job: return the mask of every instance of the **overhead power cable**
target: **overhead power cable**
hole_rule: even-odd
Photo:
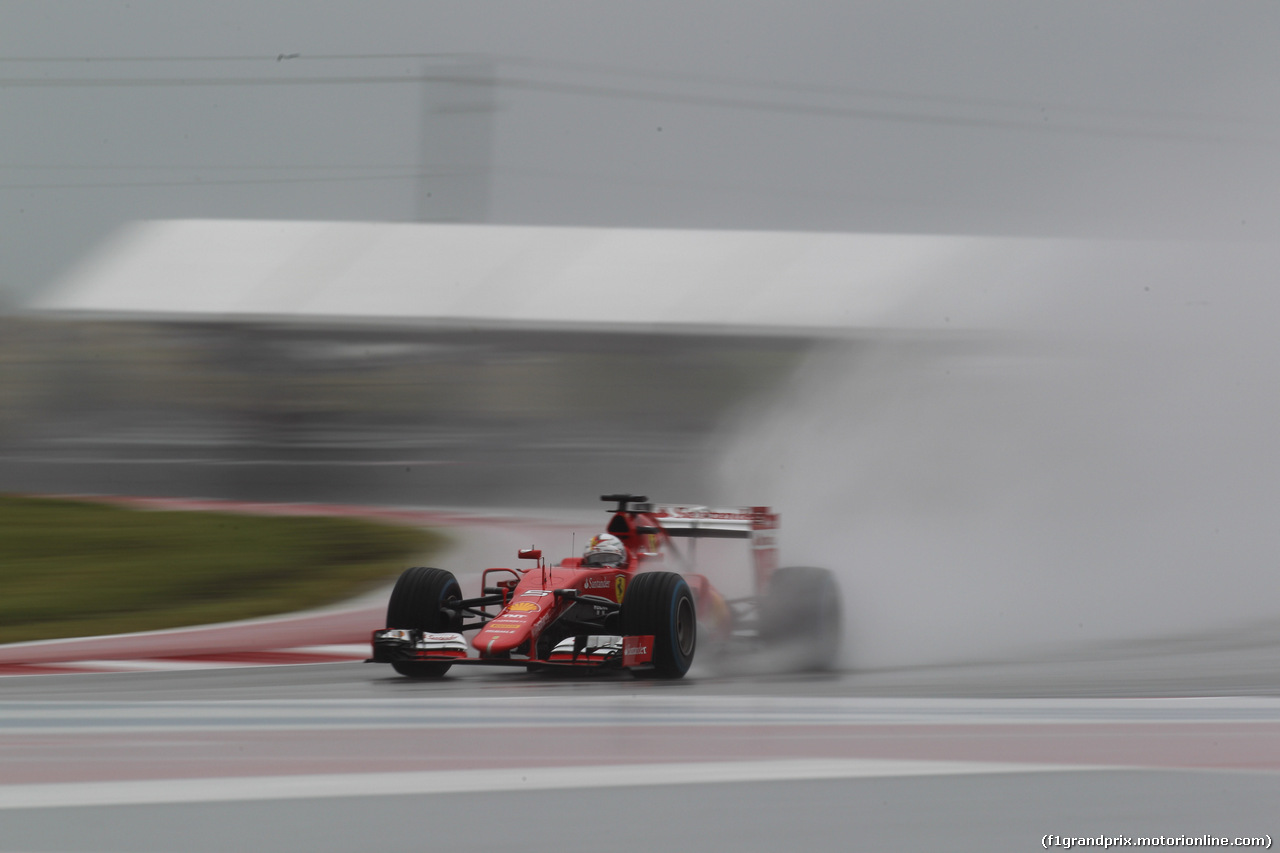
[[[1051,121],[1047,114],[1018,118],[975,115],[965,111],[935,112],[902,108],[828,105],[732,95],[713,95],[589,83],[537,81],[524,78],[440,73],[429,74],[253,77],[240,76],[208,77],[0,78],[0,88],[85,88],[234,87],[382,85],[419,85],[430,82],[502,88],[511,91],[526,91],[600,98],[618,101],[627,100],[789,115],[977,129],[1001,129],[1040,133],[1115,138],[1157,139],[1245,145],[1276,145],[1280,140],[1269,136],[1247,136],[1210,131],[1156,128],[1115,123]]]

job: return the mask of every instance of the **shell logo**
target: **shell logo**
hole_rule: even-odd
[[[508,611],[523,612],[530,612],[537,611],[539,608],[537,604],[530,602],[516,602],[508,607]]]

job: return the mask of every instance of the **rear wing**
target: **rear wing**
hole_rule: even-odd
[[[661,504],[652,504],[649,514],[659,521],[663,529],[671,536],[725,538],[752,538],[757,531],[778,529],[779,516],[766,507],[716,508]]]
[[[702,506],[651,504],[647,512],[656,520],[667,535],[674,538],[733,538],[750,540],[754,566],[756,594],[763,592],[778,564],[777,549],[777,531],[779,527],[779,515],[767,507],[714,508]]]

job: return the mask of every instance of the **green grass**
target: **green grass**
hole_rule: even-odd
[[[348,518],[247,516],[221,513],[141,511],[88,502],[0,496],[0,642],[121,633],[242,619],[295,611],[341,601],[394,579],[405,566],[416,563],[443,543],[439,536],[421,530]]]

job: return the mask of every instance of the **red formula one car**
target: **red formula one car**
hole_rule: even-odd
[[[829,571],[810,567],[776,568],[778,515],[763,507],[722,509],[650,504],[645,496],[620,494],[601,496],[615,505],[605,533],[592,539],[586,554],[548,566],[540,550],[520,550],[518,558],[537,561],[533,568],[486,568],[481,577],[481,596],[466,599],[454,574],[434,567],[407,568],[391,591],[386,629],[373,632],[373,662],[390,663],[399,674],[412,677],[440,677],[456,664],[524,667],[530,670],[623,669],[638,677],[681,678],[689,669],[702,634],[720,649],[766,645],[791,645],[798,669],[821,669],[833,666],[840,642],[840,594]],[[697,568],[696,539],[745,539],[750,547],[753,595],[727,600]],[[682,537],[696,540],[683,549],[673,541]]]

